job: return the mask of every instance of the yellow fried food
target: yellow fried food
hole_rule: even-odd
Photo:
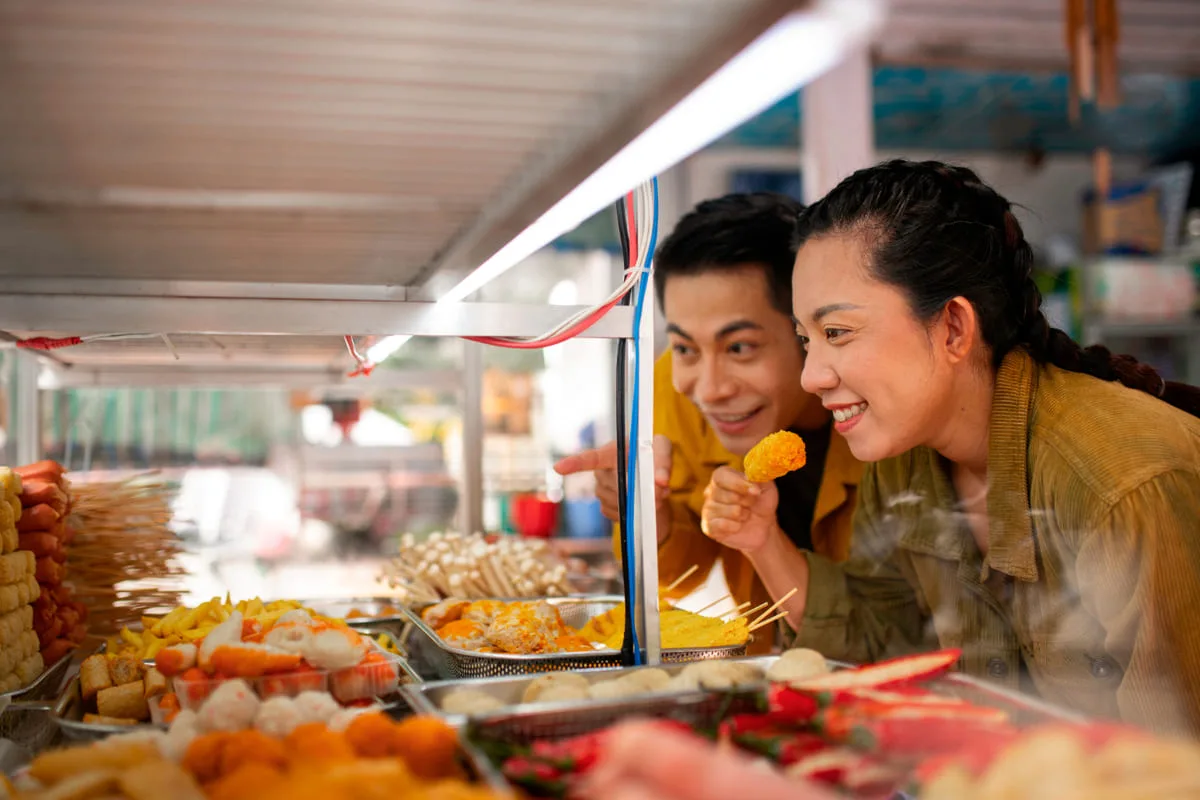
[[[738,618],[727,622],[717,618],[709,617],[678,609],[661,610],[659,621],[661,646],[665,649],[682,649],[735,646],[743,644],[750,638],[746,619]],[[612,610],[606,614],[604,622],[598,626],[592,626],[599,618],[592,619],[578,632],[582,637],[601,644],[610,649],[620,649],[624,634],[623,604],[616,609],[619,613],[611,616]]]
[[[281,600],[265,602],[258,598],[233,603],[228,596],[224,600],[215,597],[194,607],[178,607],[162,617],[142,616],[142,631],[124,628],[117,635],[106,640],[108,657],[127,656],[140,660],[152,660],[160,650],[173,645],[198,641],[235,611],[241,612],[245,620],[253,621],[263,628],[269,628],[284,614],[294,610],[305,610],[316,620],[336,624],[344,624],[343,620],[326,617],[306,608],[295,600]]]
[[[770,482],[792,471],[802,468],[806,462],[806,452],[803,440],[796,434],[789,431],[778,431],[767,436],[752,448],[744,458],[744,473],[748,481],[759,483]]]

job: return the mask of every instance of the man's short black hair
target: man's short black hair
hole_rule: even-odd
[[[658,247],[654,256],[655,287],[661,307],[666,280],[673,275],[693,275],[748,265],[760,265],[765,271],[773,306],[785,314],[791,315],[791,281],[795,256],[794,235],[798,216],[805,206],[784,194],[763,193],[735,193],[702,202],[680,220],[673,231]]]

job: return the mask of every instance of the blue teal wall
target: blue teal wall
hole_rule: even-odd
[[[1122,78],[1122,106],[1106,113],[1086,105],[1079,126],[1072,126],[1067,115],[1067,78],[1065,74],[1036,75],[944,69],[886,67],[876,70],[874,79],[876,146],[880,149],[914,149],[948,151],[989,151],[1022,150],[1035,145],[1049,152],[1087,152],[1104,145],[1115,152],[1154,156],[1200,141],[1200,81],[1161,75],[1129,75]],[[713,146],[794,147],[800,145],[800,103],[794,94],[735,130]]]

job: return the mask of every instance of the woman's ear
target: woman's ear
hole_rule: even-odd
[[[973,305],[962,296],[951,298],[943,309],[941,331],[943,338],[942,344],[948,357],[953,362],[963,361],[970,357],[980,337],[978,318]]]

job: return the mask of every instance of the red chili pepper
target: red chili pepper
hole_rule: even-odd
[[[781,724],[773,715],[765,713],[748,713],[735,715],[721,722],[718,731],[718,737],[722,739],[735,739],[740,736],[749,735],[765,735],[770,736],[788,733],[788,726]]]
[[[541,761],[523,756],[515,756],[506,760],[501,769],[506,778],[538,796],[561,797],[567,793],[569,786],[565,775],[551,765]]]
[[[734,738],[734,742],[744,749],[763,756],[782,766],[788,766],[800,761],[808,756],[829,748],[830,744],[817,734],[809,733],[792,733],[774,736],[747,733]]]
[[[943,674],[951,669],[961,656],[961,649],[948,649],[932,653],[896,658],[851,670],[841,670],[802,682],[799,687],[812,691],[834,691],[858,688],[872,688],[881,689],[926,682]]]
[[[595,733],[587,734],[560,741],[540,741],[533,744],[531,754],[534,758],[547,762],[564,772],[578,775],[590,771],[602,757],[607,740],[607,731],[600,731]]]
[[[887,717],[861,721],[853,726],[847,740],[856,748],[872,752],[881,752],[893,757],[917,757],[956,752],[970,741],[1008,736],[1014,729],[1009,723],[978,719],[943,717],[915,717]]]
[[[778,722],[784,722],[799,725],[809,722],[817,713],[820,707],[818,700],[810,693],[782,684],[773,684],[768,691],[768,707],[770,715]]]

